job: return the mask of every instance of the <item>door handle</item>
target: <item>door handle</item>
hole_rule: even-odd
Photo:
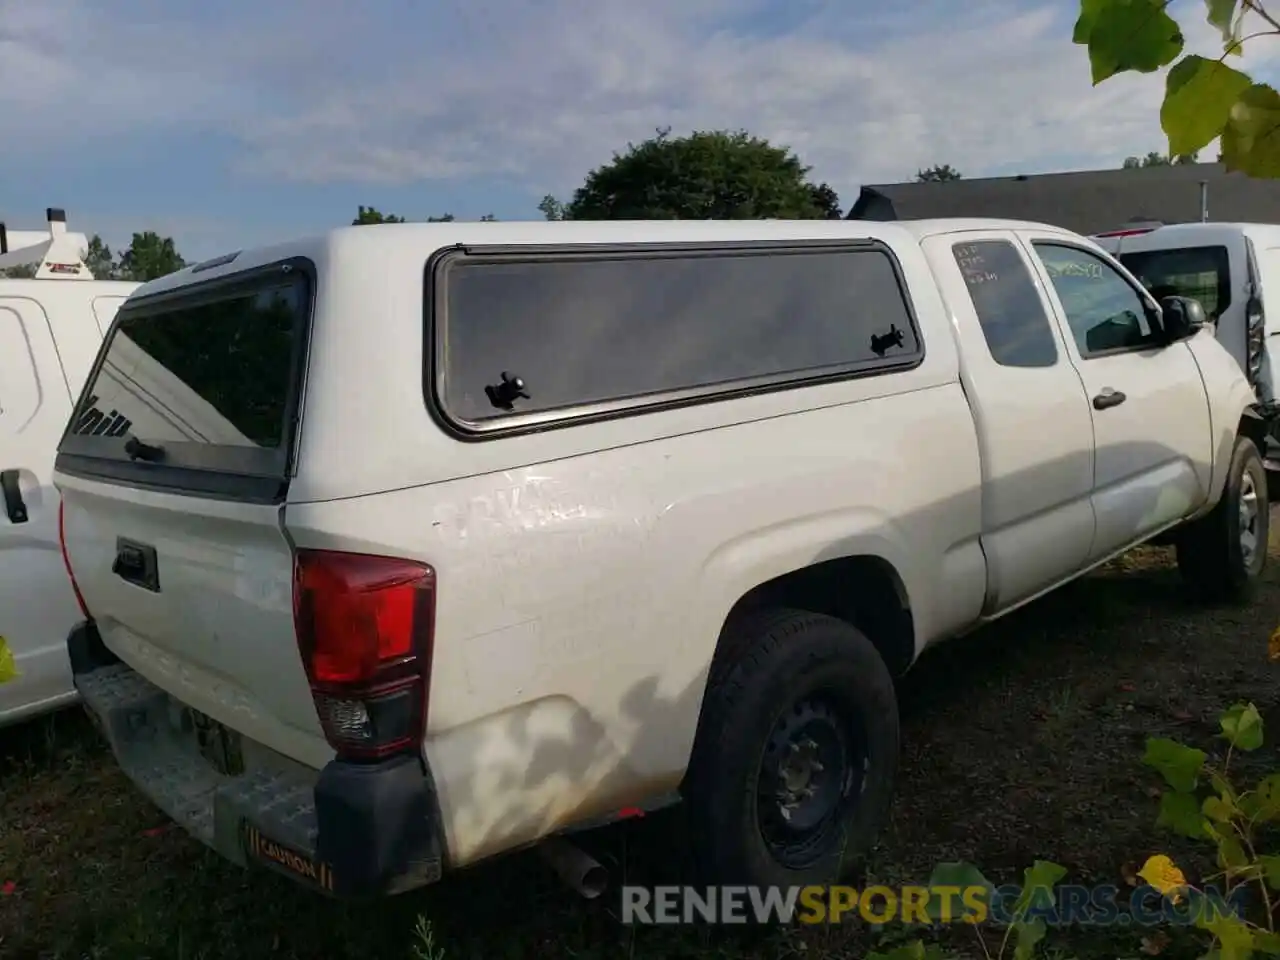
[[[5,511],[9,521],[15,524],[28,522],[28,513],[19,483],[19,471],[15,469],[0,471],[0,491],[2,491]]]
[[[1094,397],[1092,403],[1094,408],[1098,410],[1103,410],[1118,406],[1123,403],[1127,399],[1124,393],[1108,387],[1103,389],[1103,391]]]

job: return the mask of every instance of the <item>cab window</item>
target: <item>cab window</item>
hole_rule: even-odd
[[[1090,252],[1071,245],[1036,241],[1033,246],[1044,265],[1060,301],[1081,357],[1086,359],[1117,352],[1142,350],[1161,346],[1161,338],[1149,312],[1149,303],[1130,282],[1109,263]]]

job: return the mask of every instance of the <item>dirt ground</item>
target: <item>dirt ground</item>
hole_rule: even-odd
[[[1193,873],[1212,864],[1156,830],[1155,777],[1139,763],[1147,735],[1173,736],[1215,752],[1216,715],[1236,700],[1254,700],[1272,733],[1280,737],[1278,669],[1266,660],[1266,639],[1280,621],[1280,537],[1273,537],[1270,571],[1256,603],[1246,609],[1201,609],[1184,600],[1170,550],[1142,549],[994,625],[928,654],[901,684],[904,742],[901,782],[891,823],[869,867],[869,878],[882,883],[923,883],[937,861],[963,859],[977,864],[996,883],[1015,882],[1036,857],[1060,862],[1075,883],[1121,883],[1122,865],[1168,850]],[[0,958],[212,959],[217,958],[399,958],[447,960],[526,958],[826,958],[863,956],[873,939],[862,924],[747,934],[735,930],[621,926],[614,896],[586,903],[556,881],[536,855],[521,854],[456,875],[435,888],[372,906],[334,905],[271,875],[233,868],[175,829],[131,788],[77,710],[0,733]],[[687,876],[680,816],[676,811],[597,832],[585,842],[618,879],[633,883],[676,883]],[[1050,932],[1044,957],[1108,958],[1141,956],[1137,931]],[[1195,956],[1194,944],[1176,939],[1164,956]],[[1275,749],[1268,744],[1256,761],[1274,766]],[[978,951],[966,929],[963,952]]]

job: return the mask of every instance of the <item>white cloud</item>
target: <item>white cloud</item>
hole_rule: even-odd
[[[965,4],[922,1],[909,10],[878,11],[872,4],[752,0],[442,0],[428,9],[390,0],[359,5],[333,0],[280,0],[270,5],[224,0],[216,13],[148,0],[45,0],[37,4],[0,0],[0,122],[6,151],[143,128],[212,130],[234,135],[243,145],[239,167],[252,175],[316,182],[340,180],[390,184],[425,179],[509,177],[537,192],[569,190],[615,150],[668,124],[675,129],[741,127],[790,145],[846,198],[859,183],[903,179],[922,166],[946,162],[972,176],[1013,165],[1020,171],[1117,164],[1124,156],[1164,147],[1158,121],[1162,77],[1126,75],[1092,88],[1085,51],[1069,42],[1076,4],[1060,0],[1034,5],[986,0]],[[1189,50],[1213,52],[1217,34],[1204,23],[1200,0],[1182,0]],[[1240,64],[1257,72],[1280,58],[1280,42],[1263,38]]]

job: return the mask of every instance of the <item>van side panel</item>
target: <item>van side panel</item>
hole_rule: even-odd
[[[978,539],[981,516],[980,466],[974,423],[958,379],[958,357],[939,297],[918,244],[894,246],[909,283],[925,349],[925,361],[912,370],[715,402],[481,443],[451,439],[431,421],[421,396],[421,306],[397,285],[380,308],[364,307],[367,323],[395,325],[397,350],[380,354],[382,378],[344,394],[339,387],[382,332],[337,321],[369,287],[358,255],[329,275],[316,325],[332,332],[313,344],[299,474],[285,509],[285,527],[298,548],[331,548],[421,559],[437,570],[438,593],[426,754],[439,792],[452,863],[461,865],[563,827],[677,789],[688,762],[709,667],[726,614],[748,590],[779,575],[828,559],[869,554],[890,562],[900,574],[912,607],[918,648],[973,623],[981,613],[987,575]],[[336,443],[353,441],[352,417],[381,415],[365,427],[383,440],[365,463],[348,448],[343,462],[364,476],[386,469],[418,483],[375,495],[317,500],[325,485],[343,480]]]

